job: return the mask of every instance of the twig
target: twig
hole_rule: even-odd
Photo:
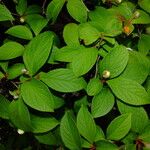
[[[45,7],[47,0],[44,0],[42,7],[42,13],[45,14]]]

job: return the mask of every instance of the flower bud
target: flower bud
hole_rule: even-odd
[[[116,0],[116,3],[121,3],[123,1],[121,0]]]
[[[18,95],[14,95],[13,97],[14,99],[18,99],[20,97]]]
[[[150,34],[150,27],[147,27],[146,29],[146,33],[149,34]]]
[[[24,75],[27,71],[25,68],[21,70],[21,71]]]
[[[20,19],[21,24],[22,23],[26,22],[25,21],[25,20],[22,16]]]
[[[17,130],[18,134],[22,135],[23,133],[24,135],[24,131],[20,129]]]
[[[106,70],[104,70],[102,76],[104,76],[102,77],[106,79],[110,77],[110,71]]]
[[[134,13],[134,17],[135,19],[140,17],[140,12],[139,11],[135,11]]]

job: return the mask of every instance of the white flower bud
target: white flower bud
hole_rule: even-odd
[[[22,16],[20,19],[21,24],[22,23],[26,22],[25,21],[25,20]]]
[[[20,71],[23,73],[23,74],[27,72],[27,70],[25,68]]]
[[[104,70],[103,72],[103,76],[102,74],[103,78],[105,78],[106,79],[110,77],[110,71],[106,70]]]
[[[22,135],[23,133],[24,135],[24,131],[20,129],[17,130],[18,134]]]
[[[123,1],[121,0],[116,0],[116,3],[121,3]]]
[[[18,99],[18,95],[14,95],[13,97],[14,99]]]
[[[134,13],[134,17],[135,19],[140,17],[140,12],[139,11],[135,11]]]

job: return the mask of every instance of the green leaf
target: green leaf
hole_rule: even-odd
[[[119,20],[117,16],[119,14],[116,14],[112,11],[108,10],[110,9],[106,9],[103,7],[95,7],[97,8],[93,11],[90,11],[89,16],[89,17],[91,20],[91,22],[89,22],[93,27],[97,28],[102,35],[111,36],[116,36],[122,33],[122,24],[120,20]]]
[[[72,67],[73,71],[76,76],[80,76],[86,74],[94,65],[97,59],[98,53],[97,49],[95,48],[81,48],[79,54],[75,56],[74,57],[72,63]]]
[[[85,24],[81,24],[79,27],[79,36],[81,40],[83,40],[85,45],[89,45],[93,43],[100,38],[100,32],[95,28],[88,23],[83,23]]]
[[[7,100],[4,96],[0,94],[0,117],[4,119],[9,119],[9,114],[8,113],[10,112],[8,112],[10,101]]]
[[[53,24],[56,20],[59,14],[62,9],[64,4],[65,4],[65,0],[52,0],[49,4],[47,8],[46,14],[48,19],[52,19]]]
[[[27,8],[27,0],[18,0],[18,5],[17,3],[16,9],[17,13],[21,16],[24,14]]]
[[[110,78],[113,78],[121,74],[125,68],[127,64],[129,56],[128,57],[128,52],[126,48],[123,46],[118,46],[116,47],[115,47],[104,57],[102,61],[100,61],[99,67],[101,76],[102,76],[104,71],[106,70],[110,72]]]
[[[35,133],[41,133],[49,131],[56,127],[59,123],[54,117],[48,116],[44,117],[33,115],[31,115],[31,120],[32,132]]]
[[[6,31],[6,33],[15,37],[23,39],[30,40],[33,38],[32,31],[31,33],[30,29],[25,26],[21,25],[18,25],[14,26],[10,28]]]
[[[5,7],[5,5],[0,4],[0,13],[1,11],[0,16],[0,21],[5,21],[10,20],[10,21],[14,20],[13,16],[12,16],[10,11]]]
[[[147,55],[150,49],[149,47],[150,35],[142,34],[138,42],[138,51],[144,54],[145,55]]]
[[[6,43],[0,47],[0,60],[7,60],[12,59],[17,57],[22,56],[22,55],[24,51],[24,47],[20,44],[16,42],[8,42]]]
[[[149,73],[150,68],[150,64],[148,58],[142,54],[138,52],[132,51],[134,52],[130,52],[129,59],[128,63],[123,73],[122,75],[121,73],[121,77],[122,77],[133,80],[139,83],[140,84],[142,84],[146,79]]]
[[[58,142],[55,136],[52,132],[49,132],[47,133],[35,135],[35,137],[40,143],[48,145],[58,145],[58,143],[56,142]]]
[[[38,14],[42,13],[41,7],[38,5],[33,5],[35,4],[28,6],[26,11],[25,14],[25,15]]]
[[[68,62],[72,62],[74,57],[75,56],[79,54],[80,53],[80,49],[84,48],[82,47],[84,46],[64,46],[66,47],[62,47],[62,48],[55,51],[54,54],[54,60],[57,61]]]
[[[61,98],[53,95],[54,101],[54,109],[57,109],[61,107],[65,104],[64,99]]]
[[[123,101],[129,104],[136,105],[141,105],[150,104],[150,100],[148,94],[144,88],[138,83],[132,80],[128,79],[127,79],[120,77],[121,78],[117,78],[107,81],[107,82],[113,92],[116,96],[117,97]]]
[[[48,22],[49,21],[42,16],[38,14],[33,14],[31,15],[27,15],[25,18],[25,20],[29,25],[33,31],[35,35],[38,35],[47,24]]]
[[[140,15],[137,19],[135,19],[131,22],[134,24],[149,24],[150,22],[150,18],[149,14],[148,14],[145,12],[141,10],[139,10],[137,11],[141,14]]]
[[[121,115],[115,118],[109,125],[107,129],[107,138],[111,140],[119,140],[123,138],[129,131],[131,127],[131,114],[125,114]]]
[[[40,81],[35,79],[32,79],[32,80],[25,82],[21,85],[21,92],[24,102],[31,107],[37,110],[47,112],[53,112],[54,110],[54,102],[53,97],[51,93],[46,85]]]
[[[87,20],[87,11],[88,11],[82,0],[69,0],[67,4],[67,9],[70,15],[77,21],[81,23],[88,21]]]
[[[77,24],[73,23],[71,23],[67,24],[64,28],[63,33],[63,37],[66,44],[70,46],[79,46],[80,45],[79,40],[79,33],[78,28],[79,28]]]
[[[126,144],[124,148],[127,150],[136,150],[136,144],[127,144],[127,146]]]
[[[2,68],[4,72],[7,72],[8,66],[8,61],[1,61],[0,64],[1,69]]]
[[[89,84],[88,82],[87,89],[86,90],[88,95],[91,96],[97,95],[101,90],[103,86],[103,85],[99,78],[92,78],[91,80],[90,78]]]
[[[87,96],[85,96],[79,99],[80,100],[75,101],[74,106],[75,113],[76,111],[77,113],[82,105],[89,106],[89,103],[87,99]]]
[[[64,92],[73,92],[81,90],[86,87],[86,83],[82,77],[79,78],[74,75],[72,71],[73,70],[68,69],[64,69],[62,68],[60,69],[56,69],[51,71],[47,73],[41,73],[40,75],[40,79],[51,88],[57,91]]]
[[[92,110],[92,114],[94,118],[100,117],[105,115],[113,108],[114,104],[115,100],[114,102],[114,97],[112,93],[111,93],[109,89],[105,88],[103,88],[98,95],[94,96],[94,98],[92,100],[92,108],[91,108]]]
[[[31,131],[31,123],[29,111],[26,105],[23,103],[22,98],[17,99],[19,100],[13,101],[11,102],[9,106],[9,117],[12,122],[16,127],[25,131]]]
[[[124,18],[128,20],[132,18],[133,12],[134,11],[136,6],[131,2],[127,1],[126,1],[122,3],[118,6],[116,6],[114,10],[116,11],[116,15],[118,15],[118,14],[124,17],[126,17]]]
[[[102,140],[102,141],[97,142],[96,145],[96,150],[118,150],[118,147],[114,144],[111,143],[107,141]]]
[[[48,58],[50,53],[53,42],[53,36],[51,32],[46,32],[39,34],[39,35],[32,39],[28,45],[27,46],[25,50],[25,52],[23,56],[24,62],[27,69],[31,75],[34,75],[44,64]]]
[[[0,143],[0,149],[2,150],[6,150],[5,146],[4,145]]]
[[[17,63],[9,67],[7,72],[8,76],[8,79],[13,79],[21,75],[22,74],[23,74],[22,70],[26,68],[25,67],[24,64],[20,63]]]
[[[150,9],[149,0],[138,0],[138,5],[142,8],[149,13],[150,13]]]
[[[122,142],[126,145],[133,143],[134,143],[135,139],[137,139],[137,133],[135,132],[130,131],[122,140]],[[132,117],[130,118],[132,119]],[[131,120],[131,121],[132,121],[133,120]]]
[[[149,144],[150,140],[150,122],[145,128],[141,134],[140,134],[138,138],[141,139],[143,140],[141,141],[148,142]]]
[[[147,125],[148,121],[148,116],[146,112],[143,107],[137,107],[128,105],[123,103],[119,101],[117,101],[117,103],[119,110],[121,113],[122,114],[126,113],[130,113],[132,114],[131,123],[131,130],[139,133],[142,131],[143,131],[144,127]]]
[[[102,140],[106,139],[105,138],[105,136],[103,130],[99,127],[101,126],[95,126],[97,127],[97,131],[95,139],[95,142]]]
[[[97,131],[96,125],[93,118],[92,119],[92,115],[89,112],[86,106],[82,105],[82,106],[79,111],[77,117],[77,127],[78,129],[80,134],[92,144],[95,140]]]
[[[66,147],[70,148],[68,149],[77,150],[81,150],[81,138],[79,134],[78,130],[75,123],[73,119],[69,113],[70,112],[66,112],[61,121],[60,128],[61,137]]]

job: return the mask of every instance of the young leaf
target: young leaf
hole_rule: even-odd
[[[0,47],[0,60],[7,60],[12,59],[17,57],[22,56],[22,55],[24,51],[24,47],[20,44],[16,42],[8,42],[6,43]]]
[[[44,64],[48,58],[49,57],[49,53],[50,53],[53,42],[53,34],[50,32],[46,32],[39,34],[39,35],[32,39],[30,43],[27,46],[25,50],[25,52],[23,56],[24,62],[27,69],[31,75],[34,75]]]
[[[16,9],[17,13],[21,16],[26,12],[27,6],[27,0],[18,0],[18,5],[17,3]]]
[[[108,84],[115,95],[120,99],[125,102],[129,104],[136,105],[141,105],[150,104],[150,100],[148,94],[144,88],[145,87],[143,87],[138,83],[132,80],[123,78],[122,77],[118,77],[120,78],[117,78],[107,81]]]
[[[131,113],[132,114],[131,123],[131,130],[136,132],[139,133],[142,131],[143,131],[144,127],[147,125],[148,121],[148,116],[146,112],[143,107],[137,107],[128,105],[123,103],[119,101],[117,101],[117,103],[119,110],[121,114],[127,113]]]
[[[0,118],[7,119],[9,119],[9,114],[8,113],[10,112],[8,112],[10,101],[9,101],[2,95],[0,95]]]
[[[142,34],[138,42],[138,51],[144,54],[145,55],[147,55],[150,49],[149,47],[150,35]]]
[[[148,124],[143,131],[139,136],[139,139],[141,139],[145,142],[148,142],[149,144],[150,140],[150,124]]]
[[[96,150],[118,150],[118,147],[114,144],[111,143],[107,141],[102,140],[102,141],[97,142],[96,145]]]
[[[56,136],[51,132],[49,132],[47,133],[35,135],[35,137],[40,143],[48,145],[58,145],[58,142]]]
[[[97,95],[101,90],[103,86],[103,85],[99,78],[92,78],[91,80],[90,78],[89,84],[88,82],[87,89],[86,90],[88,95],[91,96]]]
[[[82,106],[79,111],[77,117],[77,127],[78,129],[80,134],[92,144],[95,140],[97,131],[96,125],[93,118],[92,119],[92,115],[89,112],[86,106],[82,105]]]
[[[80,150],[81,148],[81,138],[79,134],[78,130],[74,121],[69,113],[70,112],[66,112],[61,121],[60,127],[60,131],[62,139],[66,147],[70,148],[68,149]]]
[[[50,19],[48,20],[52,19],[53,24],[56,20],[62,8],[65,3],[65,0],[52,0],[49,4],[47,8],[46,14],[48,19]]]
[[[22,98],[17,99],[19,100],[13,101],[11,102],[9,106],[9,117],[12,122],[16,127],[25,131],[31,131],[31,123],[29,111],[27,107],[22,100]]]
[[[110,78],[113,78],[121,74],[125,68],[127,64],[129,56],[128,57],[128,52],[126,48],[123,46],[116,46],[118,47],[114,47],[103,59],[100,63],[99,66],[101,77],[103,73],[106,69],[107,70],[110,72]]]
[[[87,96],[85,96],[79,99],[80,100],[75,101],[74,106],[75,113],[76,112],[78,112],[82,105],[89,106],[89,103],[87,99]]]
[[[22,70],[26,68],[25,67],[24,64],[21,63],[17,63],[15,64],[10,67],[9,67],[7,72],[8,74],[8,79],[13,79],[21,75],[22,74],[23,74]]]
[[[75,56],[74,57],[72,63],[72,67],[73,71],[76,76],[80,76],[86,74],[94,65],[97,59],[98,53],[97,49],[95,48],[81,48],[79,54]]]
[[[131,127],[131,114],[127,114],[129,113],[125,114],[119,116],[112,121],[109,125],[107,129],[107,138],[111,140],[119,140],[125,136],[129,131]]]
[[[64,69],[63,68],[59,69],[56,69],[51,71],[47,73],[41,73],[40,75],[40,79],[51,88],[57,91],[64,92],[73,92],[81,90],[86,87],[86,83],[84,79],[80,77],[81,78],[76,77],[73,73],[72,70],[68,69]]]
[[[61,98],[53,95],[54,101],[54,109],[57,109],[61,107],[65,104],[64,99]]]
[[[81,23],[88,21],[87,20],[87,9],[82,0],[69,0],[67,4],[67,9],[70,15],[77,21]]]
[[[30,40],[33,38],[32,31],[31,33],[30,29],[25,26],[21,25],[18,25],[14,26],[10,28],[6,31],[6,33],[15,37],[23,39]]]
[[[132,130],[121,140],[125,145],[129,144],[134,143],[135,139],[137,139],[137,135],[138,136],[136,132],[132,132]],[[131,117],[131,119],[132,119],[132,118]]]
[[[79,40],[79,33],[78,28],[79,28],[77,24],[73,23],[71,23],[67,24],[64,28],[63,33],[63,37],[66,44],[70,46],[79,46],[80,45]]]
[[[36,35],[38,35],[47,24],[48,22],[49,21],[40,15],[38,14],[33,14],[31,15],[27,15],[25,18],[25,20],[29,25],[35,34]]]
[[[54,102],[53,97],[51,93],[46,85],[40,81],[35,79],[32,79],[32,80],[25,82],[21,85],[21,92],[24,102],[31,107],[37,110],[47,112],[53,112],[54,110]]]
[[[0,64],[0,66],[4,72],[7,72],[8,66],[8,61],[1,61]]]
[[[105,115],[106,114],[113,108],[114,104],[115,100],[114,102],[114,97],[112,93],[111,93],[109,89],[105,88],[103,88],[98,95],[95,96],[92,100],[92,114],[94,118],[100,117]]]
[[[121,75],[121,77],[122,77],[133,80],[139,83],[140,84],[142,84],[146,79],[149,73],[150,68],[150,64],[148,58],[142,54],[138,52],[137,52],[133,51],[135,52],[130,52],[129,59],[128,63],[124,71]]]
[[[100,32],[95,28],[88,23],[83,23],[85,24],[81,24],[79,27],[79,36],[81,40],[83,40],[85,45],[89,45],[93,43],[100,38]]]
[[[49,131],[56,127],[59,123],[54,117],[43,117],[32,115],[31,116],[31,120],[32,132],[35,133],[41,133]]]
[[[1,11],[0,16],[0,21],[5,21],[10,20],[10,21],[14,20],[13,16],[12,16],[10,11],[5,7],[5,5],[0,4],[0,13]]]

